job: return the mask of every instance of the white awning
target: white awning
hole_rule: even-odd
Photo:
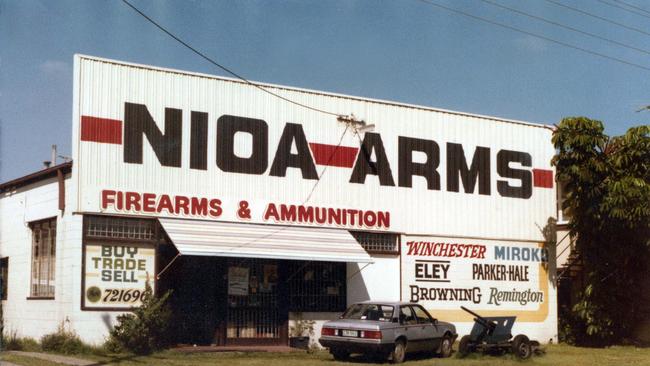
[[[359,243],[346,230],[311,227],[276,226],[268,225],[174,219],[158,218],[161,224],[181,255],[236,257],[267,258],[295,260],[344,262],[365,263],[373,263],[372,259]]]

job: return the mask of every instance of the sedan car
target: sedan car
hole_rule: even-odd
[[[401,302],[363,302],[354,304],[343,313],[338,320],[329,321],[324,324],[321,331],[320,343],[325,347],[329,348],[330,352],[337,361],[347,359],[351,353],[361,353],[371,355],[378,359],[387,359],[393,363],[400,363],[404,361],[406,353],[417,352],[434,352],[443,357],[450,357],[452,345],[457,336],[454,324],[439,321],[431,316],[422,306],[415,303]]]

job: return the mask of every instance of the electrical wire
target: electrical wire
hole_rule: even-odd
[[[633,14],[650,19],[650,16],[643,14],[620,5],[611,3],[603,0],[598,0],[599,2],[604,4],[630,13]]]
[[[645,35],[650,36],[650,32],[645,31],[641,29],[625,25],[625,24],[617,22],[607,18],[596,15],[568,5],[562,3],[554,0],[545,0],[545,1],[572,11],[603,21],[626,29],[640,33]]]
[[[618,41],[603,37],[593,33],[588,32],[554,21],[535,15],[516,9],[494,2],[490,0],[480,0],[483,2],[502,9],[534,19],[559,27],[581,34],[597,39],[604,41],[629,49],[633,50],[650,55],[650,51],[626,44]]]
[[[635,9],[647,14],[650,14],[650,11],[649,11],[645,9],[634,5],[621,0],[614,0],[614,2],[622,4],[634,9]]]
[[[548,37],[495,21],[469,13],[453,8],[448,7],[430,0],[418,0],[421,2],[454,13],[458,14],[496,26],[544,40],[554,43],[595,56],[613,61],[630,66],[647,71],[650,71],[650,67],[645,66],[601,53]]]
[[[321,172],[312,188],[310,192],[305,199],[300,205],[305,205],[311,198],[315,190],[325,173],[334,156],[334,152],[340,147],[347,132],[349,128],[349,125],[346,125],[345,129],[341,135],[339,140],[334,150],[330,156],[324,168]],[[272,236],[279,233],[288,228],[288,226],[283,226],[278,229],[263,236],[238,245],[230,248],[229,251],[232,251],[239,248],[249,245],[253,244],[258,241]],[[246,258],[241,261],[238,266],[245,263],[252,258]]]
[[[263,87],[250,81],[224,66],[215,61],[200,51],[190,45],[169,31],[126,0],[121,1],[128,6],[152,24],[169,36],[202,58],[221,69],[246,83],[259,89],[269,94],[288,102],[310,110],[338,117],[347,117],[340,114],[331,112],[316,108],[294,101],[270,91]],[[335,153],[332,153],[326,165],[317,179],[310,192],[301,204],[302,205],[306,204],[311,198],[327,169]],[[254,243],[260,240],[274,235],[286,229],[288,227],[282,227],[277,230],[270,233],[264,236],[238,245],[229,249],[231,251]],[[349,128],[347,124],[334,151],[340,147],[345,136]],[[243,264],[251,258],[246,258],[239,263],[238,266]]]
[[[164,27],[126,0],[122,0],[122,2],[160,30],[176,41],[178,42],[208,62],[224,71],[242,81],[262,91],[285,101],[304,108],[314,111],[338,117],[343,116],[340,114],[331,112],[304,104],[290,99],[280,95],[265,88],[258,84],[252,82],[217,62],[181,39],[169,31]]]

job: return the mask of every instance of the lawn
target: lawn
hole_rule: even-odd
[[[408,358],[404,365],[447,365],[451,366],[470,365],[515,365],[519,366],[523,364],[534,365],[557,365],[580,366],[603,365],[650,365],[650,348],[614,347],[603,349],[577,348],[565,345],[552,345],[547,347],[547,353],[542,356],[536,356],[530,360],[521,362],[510,355],[500,357],[476,355],[463,359],[453,356],[449,359],[418,357]],[[112,355],[108,356],[88,356],[80,357],[96,361],[98,365],[118,365],[131,366],[154,365],[195,366],[221,364],[226,365],[295,366],[359,364],[367,362],[360,358],[354,358],[349,362],[335,362],[327,352],[318,352],[311,354],[299,352],[291,353],[197,353],[189,354],[167,351],[145,357]],[[58,364],[10,354],[2,354],[1,359],[20,365],[50,366]]]

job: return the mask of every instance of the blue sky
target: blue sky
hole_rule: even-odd
[[[638,108],[650,104],[650,72],[585,53],[439,9],[417,0],[315,1],[147,1],[132,0],[134,4],[176,34],[221,63],[252,80],[402,102],[548,124],[558,123],[563,117],[580,115],[603,120],[610,135],[622,134],[631,126],[649,123],[650,112],[635,113]],[[152,65],[220,75],[227,75],[188,51],[118,1],[60,1],[0,0],[0,182],[38,170],[50,155],[50,145],[57,144],[61,154],[70,156],[72,113],[72,74],[73,54],[78,53]],[[650,68],[650,55],[567,31],[496,7],[479,0],[431,0],[441,4]],[[517,9],[636,47],[650,52],[650,36],[575,13],[545,1],[490,0]],[[650,18],[594,1],[558,0],[565,4],[650,33]],[[638,0],[625,1],[650,11],[650,3]]]

